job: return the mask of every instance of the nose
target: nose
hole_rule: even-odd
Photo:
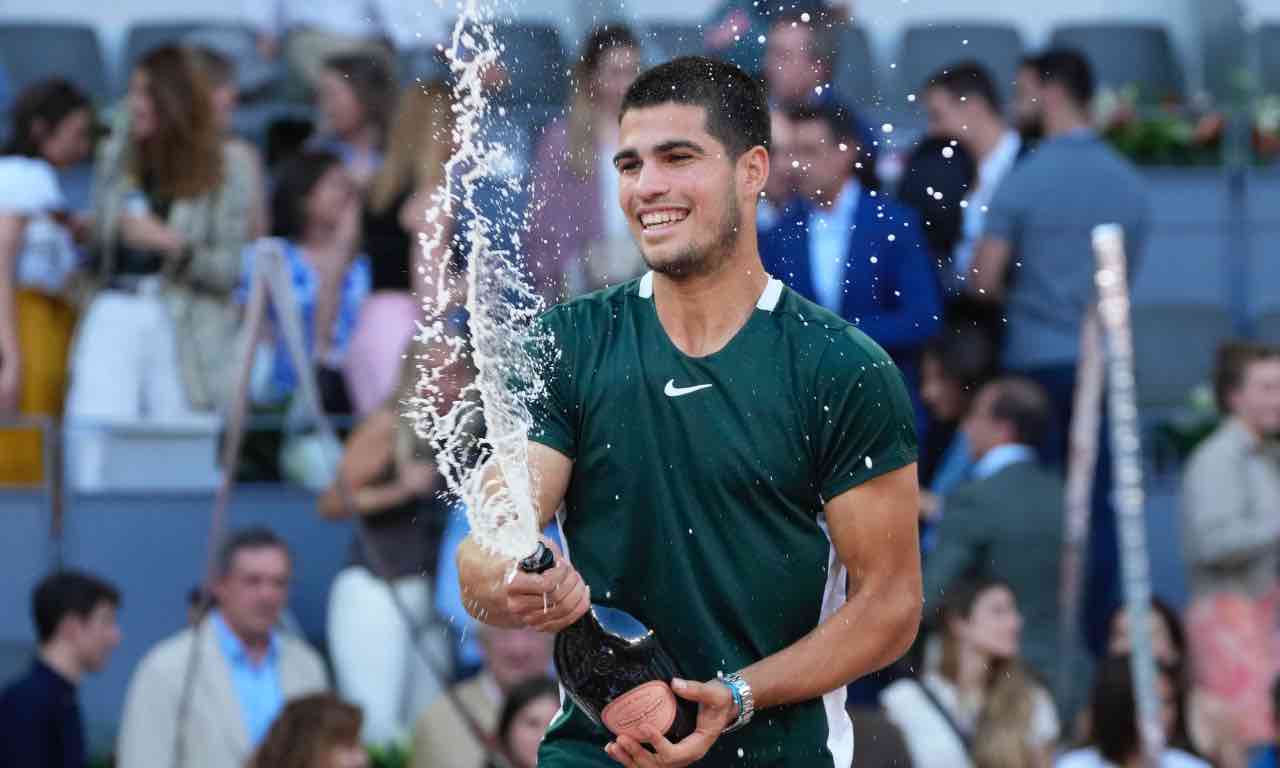
[[[664,173],[658,164],[650,162],[644,164],[640,170],[636,181],[635,192],[641,199],[646,201],[656,199],[669,191],[669,184]]]

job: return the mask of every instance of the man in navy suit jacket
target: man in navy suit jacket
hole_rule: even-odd
[[[766,269],[799,293],[837,313],[869,335],[894,357],[911,382],[911,370],[921,348],[941,327],[942,303],[937,274],[926,246],[922,226],[916,214],[858,180],[866,167],[864,142],[846,109],[830,105],[798,108],[791,111],[793,156],[799,163],[796,179],[803,198],[789,206],[779,224],[760,238],[760,250]]]

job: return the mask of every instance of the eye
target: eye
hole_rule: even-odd
[[[639,170],[640,164],[638,161],[632,160],[624,160],[618,162],[616,165],[618,172],[624,174],[628,174]]]
[[[681,164],[693,160],[693,155],[686,153],[674,153],[668,156],[668,161],[673,164]]]

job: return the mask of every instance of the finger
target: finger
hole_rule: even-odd
[[[679,679],[672,679],[672,689],[677,695],[684,699],[711,706],[723,706],[732,702],[732,696],[727,687],[720,683],[703,683]]]
[[[605,750],[610,758],[622,765],[630,768],[633,764],[626,752],[621,749],[614,741],[606,745]]]
[[[535,617],[532,619],[542,625],[542,631],[558,632],[577,621],[590,608],[590,591],[584,586],[579,590],[577,595],[572,598],[568,598],[551,614],[544,617]]]
[[[647,724],[641,727],[644,738],[653,748],[662,766],[679,766],[692,764],[704,757],[720,734],[696,730],[678,743],[673,744],[653,726]]]
[[[657,763],[654,755],[644,748],[640,742],[622,733],[615,742],[626,754],[633,765],[642,768],[656,767]]]

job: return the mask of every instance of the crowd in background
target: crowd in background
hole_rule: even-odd
[[[365,745],[412,738],[412,765],[480,768],[493,754],[526,768],[557,705],[548,636],[482,626],[465,617],[451,565],[466,514],[448,501],[429,446],[399,416],[422,361],[435,367],[447,351],[414,341],[422,261],[464,269],[465,213],[430,242],[424,212],[443,185],[455,138],[456,102],[447,76],[398,88],[393,59],[364,19],[329,19],[343,4],[297,5],[260,21],[259,55],[287,59],[294,87],[315,99],[320,126],[272,158],[230,131],[238,96],[237,52],[209,44],[159,47],[138,60],[124,101],[102,128],[87,97],[61,78],[19,93],[0,169],[0,412],[62,417],[72,483],[86,490],[102,485],[112,427],[143,423],[215,430],[233,396],[235,351],[261,254],[279,253],[292,298],[257,336],[249,396],[256,414],[289,414],[304,377],[314,377],[325,411],[354,419],[334,483],[318,500],[322,517],[361,521],[328,600],[327,659],[282,627],[293,555],[268,529],[235,532],[219,554],[209,610],[196,610],[192,626],[154,648],[132,675],[115,756],[121,767],[366,766]],[[757,69],[769,95],[772,121],[771,177],[757,214],[761,257],[772,275],[861,328],[896,359],[917,405],[927,630],[908,659],[850,687],[860,766],[1135,766],[1140,744],[1126,657],[1133,645],[1121,597],[1108,442],[1098,445],[1082,616],[1059,615],[1063,482],[1083,321],[1094,299],[1091,228],[1119,222],[1135,270],[1151,216],[1142,178],[1089,128],[1094,85],[1089,62],[1073,50],[1051,49],[1023,60],[1009,105],[981,64],[957,61],[919,85],[929,124],[892,189],[876,171],[885,133],[875,118],[840,103],[830,85],[836,48],[828,9],[816,0],[775,12],[732,7],[728,16],[767,42],[746,57],[711,23],[707,46]],[[1168,765],[1275,766],[1275,617],[1280,591],[1280,349],[1234,342],[1221,349],[1214,385],[1224,421],[1184,469],[1183,522],[1194,601],[1184,617],[1157,599],[1151,614]],[[646,268],[616,198],[617,108],[644,59],[643,45],[625,25],[595,29],[576,60],[569,104],[546,125],[516,125],[494,110],[481,127],[482,137],[506,145],[508,161],[477,194],[479,214],[496,223],[495,248],[519,242],[530,279],[549,304],[636,277]],[[64,571],[45,580],[32,598],[41,651],[30,672],[0,695],[0,762],[12,766],[83,765],[76,684],[105,664],[118,638],[115,588],[89,575]],[[0,482],[34,483],[51,471],[34,430],[0,434]],[[243,476],[290,478],[298,442],[281,433],[247,446]],[[70,210],[56,171],[85,162],[93,152],[93,197],[87,215]],[[1064,686],[1058,640],[1063,624],[1080,641]],[[512,80],[502,61],[486,71],[483,87],[496,98]],[[298,325],[310,370],[298,370],[284,329]],[[474,372],[462,361],[443,379],[455,399]]]

